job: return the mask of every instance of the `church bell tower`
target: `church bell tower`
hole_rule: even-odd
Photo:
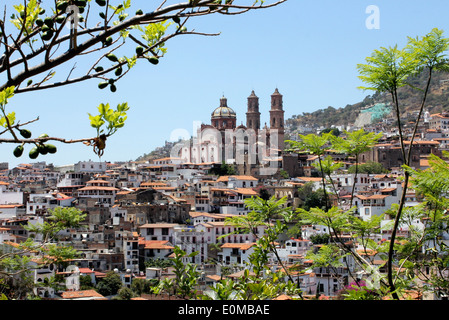
[[[270,122],[270,139],[277,135],[277,148],[282,151],[284,148],[284,119],[283,100],[283,96],[279,92],[277,87],[275,91],[271,96]]]

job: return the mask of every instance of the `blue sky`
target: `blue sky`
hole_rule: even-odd
[[[118,85],[117,93],[97,89],[97,80],[49,90],[16,95],[10,102],[9,110],[14,110],[21,122],[40,116],[40,121],[28,127],[37,135],[41,133],[68,138],[92,137],[96,131],[89,126],[87,112],[95,113],[98,104],[108,102],[114,107],[119,103],[127,101],[131,107],[125,127],[107,141],[107,147],[101,161],[122,161],[133,160],[170,140],[171,133],[180,129],[192,134],[194,122],[210,123],[210,114],[219,104],[222,94],[228,99],[228,105],[237,112],[237,123],[245,122],[246,102],[252,90],[259,96],[262,123],[267,121],[271,95],[277,87],[284,98],[285,117],[332,106],[337,109],[359,101],[372,92],[364,92],[356,88],[362,84],[357,77],[356,66],[380,46],[405,45],[408,36],[422,36],[435,27],[449,31],[449,4],[447,0],[412,1],[352,0],[323,0],[319,1],[289,0],[279,6],[238,16],[211,16],[192,19],[187,26],[201,32],[222,32],[218,37],[182,36],[167,42],[168,52],[156,67],[142,60]],[[59,151],[53,155],[41,156],[36,160],[30,160],[26,154],[17,160],[12,154],[13,145],[2,144],[0,148],[0,161],[10,162],[10,169],[18,164],[39,161],[61,165],[75,163],[81,160],[99,160],[91,148],[81,144],[73,145],[57,144]],[[380,29],[368,29],[365,24],[370,15],[365,9],[370,5],[378,6],[380,14]],[[144,9],[146,1],[133,1]]]

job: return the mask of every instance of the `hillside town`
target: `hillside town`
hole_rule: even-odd
[[[234,227],[226,223],[227,217],[247,215],[249,210],[245,204],[246,199],[264,194],[280,199],[285,197],[287,207],[300,208],[304,201],[298,190],[307,185],[315,192],[322,187],[316,164],[317,155],[276,150],[276,174],[261,175],[262,162],[251,165],[236,165],[234,174],[217,174],[216,169],[224,164],[213,160],[213,153],[194,159],[181,150],[178,157],[166,157],[149,161],[107,162],[88,160],[62,166],[55,166],[44,161],[24,163],[11,168],[6,162],[0,164],[0,242],[3,252],[31,237],[24,225],[42,223],[56,207],[74,207],[85,213],[84,228],[64,230],[58,237],[81,254],[65,268],[51,265],[40,267],[31,273],[35,284],[34,293],[42,298],[76,300],[108,299],[96,290],[80,290],[80,276],[90,276],[93,284],[102,280],[110,270],[119,274],[123,285],[129,287],[134,279],[161,279],[175,277],[170,267],[149,266],[148,262],[172,259],[175,246],[189,254],[197,251],[197,255],[185,258],[185,263],[195,263],[201,272],[198,290],[206,291],[221,279],[239,277],[247,266],[257,240],[255,235],[265,233],[264,227],[252,233],[235,232]],[[345,165],[333,175],[340,198],[346,199],[355,185],[354,205],[359,216],[366,219],[383,213],[399,200],[403,186],[400,167],[402,163],[397,136],[385,121],[367,128],[374,132],[382,131],[384,135],[375,147],[361,155],[360,163],[378,162],[388,171],[374,174],[359,173],[355,181],[355,174],[347,172],[356,160],[329,150],[327,154]],[[306,225],[296,236],[282,235],[275,244],[278,255],[285,266],[300,264],[302,270],[291,275],[305,296],[335,297],[342,288],[352,281],[357,271],[354,261],[349,261],[343,268],[311,268],[312,261],[306,258],[307,252],[320,245],[312,241],[314,236],[327,234],[331,231],[320,225]],[[412,166],[417,169],[427,169],[429,154],[442,155],[442,151],[448,150],[449,132],[449,114],[426,114],[419,128],[412,155]],[[210,126],[236,128],[235,114],[222,97],[219,107],[213,111]],[[282,97],[277,89],[272,97],[271,128],[283,129]],[[247,125],[241,127],[260,129],[260,123],[257,98],[253,91],[248,99]],[[57,274],[63,277],[63,290],[57,291],[43,283]],[[405,206],[412,206],[422,201],[412,188],[408,190]],[[382,258],[372,251],[365,257],[375,264],[382,265]],[[388,241],[391,235],[385,230],[376,235],[375,241]],[[269,261],[273,269],[279,269],[278,261],[272,256]],[[407,237],[410,230],[405,226],[400,229],[400,236]],[[435,300],[446,297],[429,296],[419,298]],[[449,234],[443,233],[443,240],[449,245]],[[362,250],[358,243],[352,243],[353,250]],[[343,200],[341,206],[349,210],[349,203]],[[415,227],[422,227],[422,221],[413,221]],[[139,299],[159,299],[148,295]],[[209,141],[206,147],[212,149]]]

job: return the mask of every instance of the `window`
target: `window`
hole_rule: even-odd
[[[168,235],[169,233],[169,232],[168,228],[162,228],[162,235]]]

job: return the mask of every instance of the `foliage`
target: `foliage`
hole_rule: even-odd
[[[369,86],[360,88],[366,89],[390,93],[395,109],[402,155],[405,167],[410,164],[411,154],[413,147],[413,143],[424,107],[425,107],[430,86],[433,72],[438,71],[446,72],[449,71],[446,55],[446,52],[449,48],[449,38],[444,38],[442,30],[435,28],[422,38],[408,38],[408,42],[405,48],[399,50],[397,46],[387,48],[383,47],[374,51],[372,55],[366,59],[367,64],[358,64],[357,68],[360,74],[359,78]],[[401,107],[398,96],[398,89],[402,87],[411,85],[407,80],[412,76],[416,75],[425,69],[428,75],[425,88],[414,88],[422,92],[420,107],[418,116],[411,136],[409,148],[405,148],[403,129],[401,121]],[[402,214],[409,182],[410,171],[405,170],[404,175],[404,185],[400,201],[395,218],[388,255],[388,282],[394,299],[399,299],[396,289],[396,281],[393,276],[393,258],[396,237]]]
[[[209,174],[221,176],[237,175],[235,174],[237,173],[233,165],[227,164],[223,162],[219,165],[215,165],[209,170]]]
[[[119,290],[122,286],[122,282],[120,276],[120,275],[113,271],[108,271],[103,279],[102,279],[97,283],[96,288],[97,291],[104,296],[108,296],[117,294]]]
[[[151,267],[166,268],[172,266],[173,264],[172,260],[168,259],[165,259],[158,258],[154,259],[150,259],[145,261],[145,266],[146,268]]]
[[[315,234],[310,236],[309,239],[313,244],[324,244],[329,243],[330,238],[329,234],[325,233],[326,234]]]
[[[237,0],[224,3],[208,0],[202,0],[168,4],[162,0],[158,4],[143,4],[144,8],[137,8],[135,1],[102,0],[90,1],[59,0],[52,2],[46,2],[35,0],[13,1],[5,6],[0,23],[0,71],[3,81],[0,85],[0,124],[4,129],[0,134],[0,143],[15,143],[14,155],[18,157],[22,155],[25,144],[31,144],[30,159],[36,159],[38,155],[56,152],[56,147],[47,141],[53,140],[63,143],[77,143],[81,142],[94,146],[94,151],[97,155],[102,156],[106,139],[124,125],[125,115],[107,114],[100,112],[100,117],[94,116],[90,117],[91,124],[97,131],[97,137],[78,139],[67,139],[48,135],[31,137],[31,132],[26,128],[28,124],[38,121],[39,117],[20,124],[19,117],[14,110],[6,110],[7,99],[14,94],[43,90],[76,84],[85,81],[96,80],[100,90],[107,88],[113,93],[117,92],[119,83],[141,60],[152,65],[157,65],[167,52],[166,41],[179,36],[192,35],[215,36],[219,34],[209,34],[186,29],[190,19],[215,14],[242,14],[251,10],[269,8],[287,0],[281,0],[268,4],[258,0],[249,5],[244,4]],[[101,133],[101,121],[108,123],[107,132]],[[1,136],[7,133],[11,135],[11,139]]]
[[[223,281],[217,286],[211,289],[216,292],[203,298],[219,298],[232,296],[235,299],[249,300],[260,299],[272,299],[282,294],[301,295],[301,290],[296,285],[289,271],[284,265],[277,252],[276,243],[280,234],[286,232],[287,228],[287,223],[291,221],[293,214],[290,208],[285,206],[286,201],[286,197],[277,200],[275,197],[265,200],[259,197],[253,197],[245,200],[245,204],[250,211],[246,216],[238,216],[227,218],[225,222],[244,232],[251,232],[257,239],[253,251],[249,257],[248,268],[245,268],[243,276],[237,282],[232,285],[227,281]],[[276,271],[270,270],[268,266],[269,257],[275,257],[276,261],[280,264],[280,269]],[[263,227],[264,231],[263,235],[259,235],[255,230],[259,227]]]
[[[363,163],[358,165],[357,169],[358,173],[363,174],[378,174],[387,173],[389,172],[381,163],[369,161],[370,162]],[[355,165],[348,168],[348,173],[355,173],[356,169]]]
[[[188,254],[179,247],[175,245],[174,250],[174,258],[172,259],[175,277],[174,279],[163,279],[153,291],[157,294],[164,292],[172,293],[184,299],[190,299],[196,296],[198,280],[199,280],[200,274],[197,270],[197,265],[184,261],[184,259],[193,257],[199,253],[197,252],[193,252]]]
[[[80,290],[87,290],[92,289],[94,288],[94,284],[92,283],[92,279],[90,275],[80,275],[80,280],[79,278],[80,286]]]
[[[153,293],[153,287],[157,286],[159,282],[159,280],[155,279],[150,279],[150,280],[138,278],[134,278],[132,281],[131,285],[131,289],[135,294],[136,296],[140,296],[143,294],[149,294]]]
[[[136,294],[130,288],[126,287],[121,287],[118,291],[116,296],[113,297],[113,300],[129,300],[132,298],[136,297]]]
[[[58,207],[53,210],[49,210],[50,215],[44,223],[30,224],[24,227],[30,233],[30,237],[24,242],[13,245],[7,244],[3,244],[0,254],[0,270],[1,282],[3,289],[8,292],[8,298],[16,298],[26,296],[25,292],[29,293],[34,284],[32,275],[33,271],[51,264],[59,266],[67,266],[70,260],[78,257],[78,252],[70,246],[64,245],[58,243],[58,232],[68,228],[79,228],[85,216],[82,212],[74,208],[66,208]]]
[[[364,281],[360,281],[356,282],[353,282],[348,285],[342,290],[338,293],[345,299],[343,300],[377,300],[381,298],[382,296],[377,293],[376,291],[369,289]]]

